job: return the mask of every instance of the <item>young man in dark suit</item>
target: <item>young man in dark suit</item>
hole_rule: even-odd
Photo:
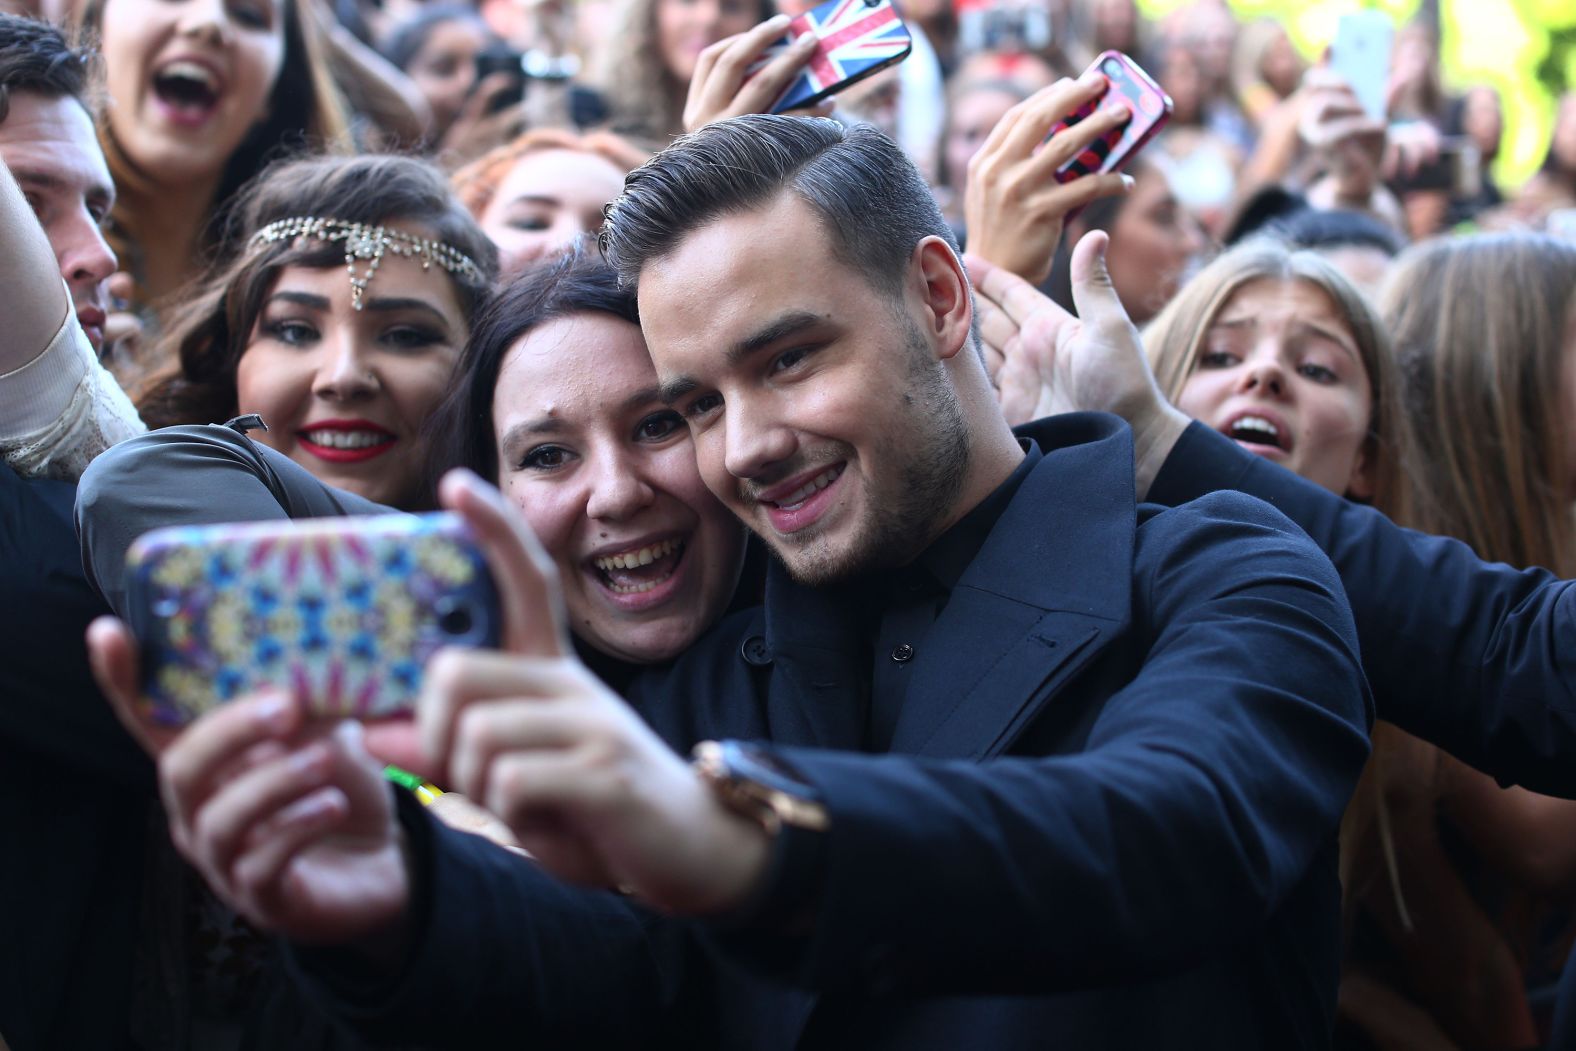
[[[421,743],[442,778],[503,816],[536,858],[535,865],[437,825],[404,799],[395,808],[350,730],[310,744],[297,707],[273,697],[215,712],[176,741],[160,764],[176,840],[232,906],[297,942],[300,978],[330,1011],[369,1034],[463,1046],[530,1040],[543,1046],[946,1047],[1320,1046],[1328,1040],[1339,948],[1335,828],[1366,754],[1369,707],[1349,614],[1332,568],[1305,537],[1265,504],[1227,493],[1163,513],[1134,504],[1131,435],[1112,417],[1063,416],[1014,435],[1001,420],[973,332],[970,287],[946,228],[912,165],[880,135],[823,121],[749,116],[704,128],[634,175],[610,212],[606,248],[641,295],[642,321],[665,393],[688,421],[705,481],[775,552],[764,607],[735,615],[622,703],[582,668],[564,642],[552,571],[500,501],[472,480],[450,478],[444,496],[484,538],[505,596],[506,654],[447,653],[431,666],[419,719]],[[1110,290],[1086,273],[1083,340],[1127,322]]]

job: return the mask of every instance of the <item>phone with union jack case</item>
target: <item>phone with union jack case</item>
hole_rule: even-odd
[[[132,545],[127,562],[131,619],[140,638],[145,716],[159,726],[180,726],[218,705],[268,685],[289,688],[316,716],[373,719],[412,711],[426,661],[440,646],[498,646],[500,632],[497,591],[489,570],[466,525],[454,514],[372,516],[169,528],[152,531]]]
[[[798,75],[769,110],[774,114],[809,107],[906,58],[912,50],[912,38],[891,0],[830,0],[792,19],[784,36],[769,46],[750,68],[752,74],[801,37],[809,33],[818,37],[819,44]]]
[[[1102,95],[1083,106],[1053,128],[1046,140],[1100,110],[1126,102],[1131,118],[1093,142],[1079,154],[1062,165],[1056,172],[1056,181],[1065,183],[1087,174],[1117,171],[1161,130],[1170,118],[1173,103],[1158,84],[1133,60],[1118,51],[1106,51],[1096,57],[1086,73],[1098,70],[1105,76],[1109,86]]]

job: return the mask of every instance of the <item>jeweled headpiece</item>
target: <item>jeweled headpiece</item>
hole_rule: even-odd
[[[381,225],[372,225],[329,218],[300,217],[274,221],[260,229],[249,242],[252,247],[305,237],[328,242],[343,241],[346,266],[352,289],[352,308],[361,311],[364,290],[377,271],[385,253],[420,259],[425,271],[435,263],[454,275],[468,277],[480,284],[486,282],[482,272],[471,258],[448,243],[420,237]],[[364,262],[361,273],[357,272],[357,260]]]

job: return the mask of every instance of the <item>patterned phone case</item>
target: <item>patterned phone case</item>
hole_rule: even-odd
[[[1160,130],[1170,118],[1173,103],[1156,82],[1135,63],[1120,52],[1107,51],[1097,56],[1089,68],[1103,73],[1109,82],[1108,90],[1098,98],[1087,103],[1053,128],[1051,137],[1103,108],[1126,101],[1132,118],[1092,143],[1078,155],[1065,163],[1056,172],[1056,181],[1064,183],[1091,173],[1116,171]]]
[[[496,586],[466,527],[455,515],[434,514],[341,518],[160,529],[139,539],[128,554],[130,598],[138,625],[146,625],[141,644],[145,699],[152,722],[181,726],[212,707],[268,684],[290,688],[318,716],[370,718],[410,712],[419,689],[423,667],[434,651],[446,645],[497,646],[500,632]]]
[[[792,19],[784,36],[772,44],[751,66],[746,75],[753,74],[804,34],[814,34],[820,39],[816,52],[769,110],[773,113],[782,113],[812,105],[904,59],[912,50],[911,34],[890,0],[830,0]]]

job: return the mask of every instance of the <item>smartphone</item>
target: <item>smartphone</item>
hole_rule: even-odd
[[[1107,51],[1097,56],[1086,72],[1099,71],[1109,83],[1106,91],[1057,124],[1047,139],[1101,110],[1125,103],[1131,114],[1130,119],[1089,145],[1082,153],[1063,164],[1056,172],[1056,180],[1064,183],[1087,174],[1117,171],[1160,131],[1169,120],[1173,107],[1172,101],[1152,78],[1128,56],[1116,51]]]
[[[769,46],[750,68],[752,74],[803,35],[812,34],[818,38],[818,46],[802,70],[772,106],[769,112],[780,113],[811,106],[905,59],[912,51],[912,38],[891,0],[830,0],[792,19],[784,36]]]
[[[520,105],[523,101],[527,86],[524,55],[504,45],[494,45],[478,53],[475,60],[475,77],[472,88],[473,92],[490,75],[501,73],[511,77],[508,88],[501,88],[488,100],[486,112],[492,114]]]
[[[957,11],[960,50],[964,53],[983,51],[1007,54],[1036,53],[1048,48],[1053,41],[1053,28],[1049,12],[1043,5],[1004,4],[995,3],[987,5],[975,5]]]
[[[1335,39],[1330,51],[1330,65],[1351,87],[1363,108],[1371,117],[1383,120],[1386,115],[1385,97],[1389,74],[1394,36],[1394,25],[1389,15],[1379,10],[1364,10],[1344,15],[1340,18]]]
[[[1438,156],[1407,176],[1398,176],[1392,183],[1395,192],[1403,194],[1416,191],[1443,191],[1458,199],[1475,197],[1481,190],[1481,157],[1475,142],[1467,136],[1447,136],[1440,140]]]
[[[316,716],[372,719],[412,712],[427,658],[443,646],[498,646],[501,630],[497,589],[468,527],[454,514],[332,518],[158,529],[140,538],[128,553],[128,597],[139,633],[145,714],[156,725],[180,726],[218,705],[265,686],[289,687]]]

